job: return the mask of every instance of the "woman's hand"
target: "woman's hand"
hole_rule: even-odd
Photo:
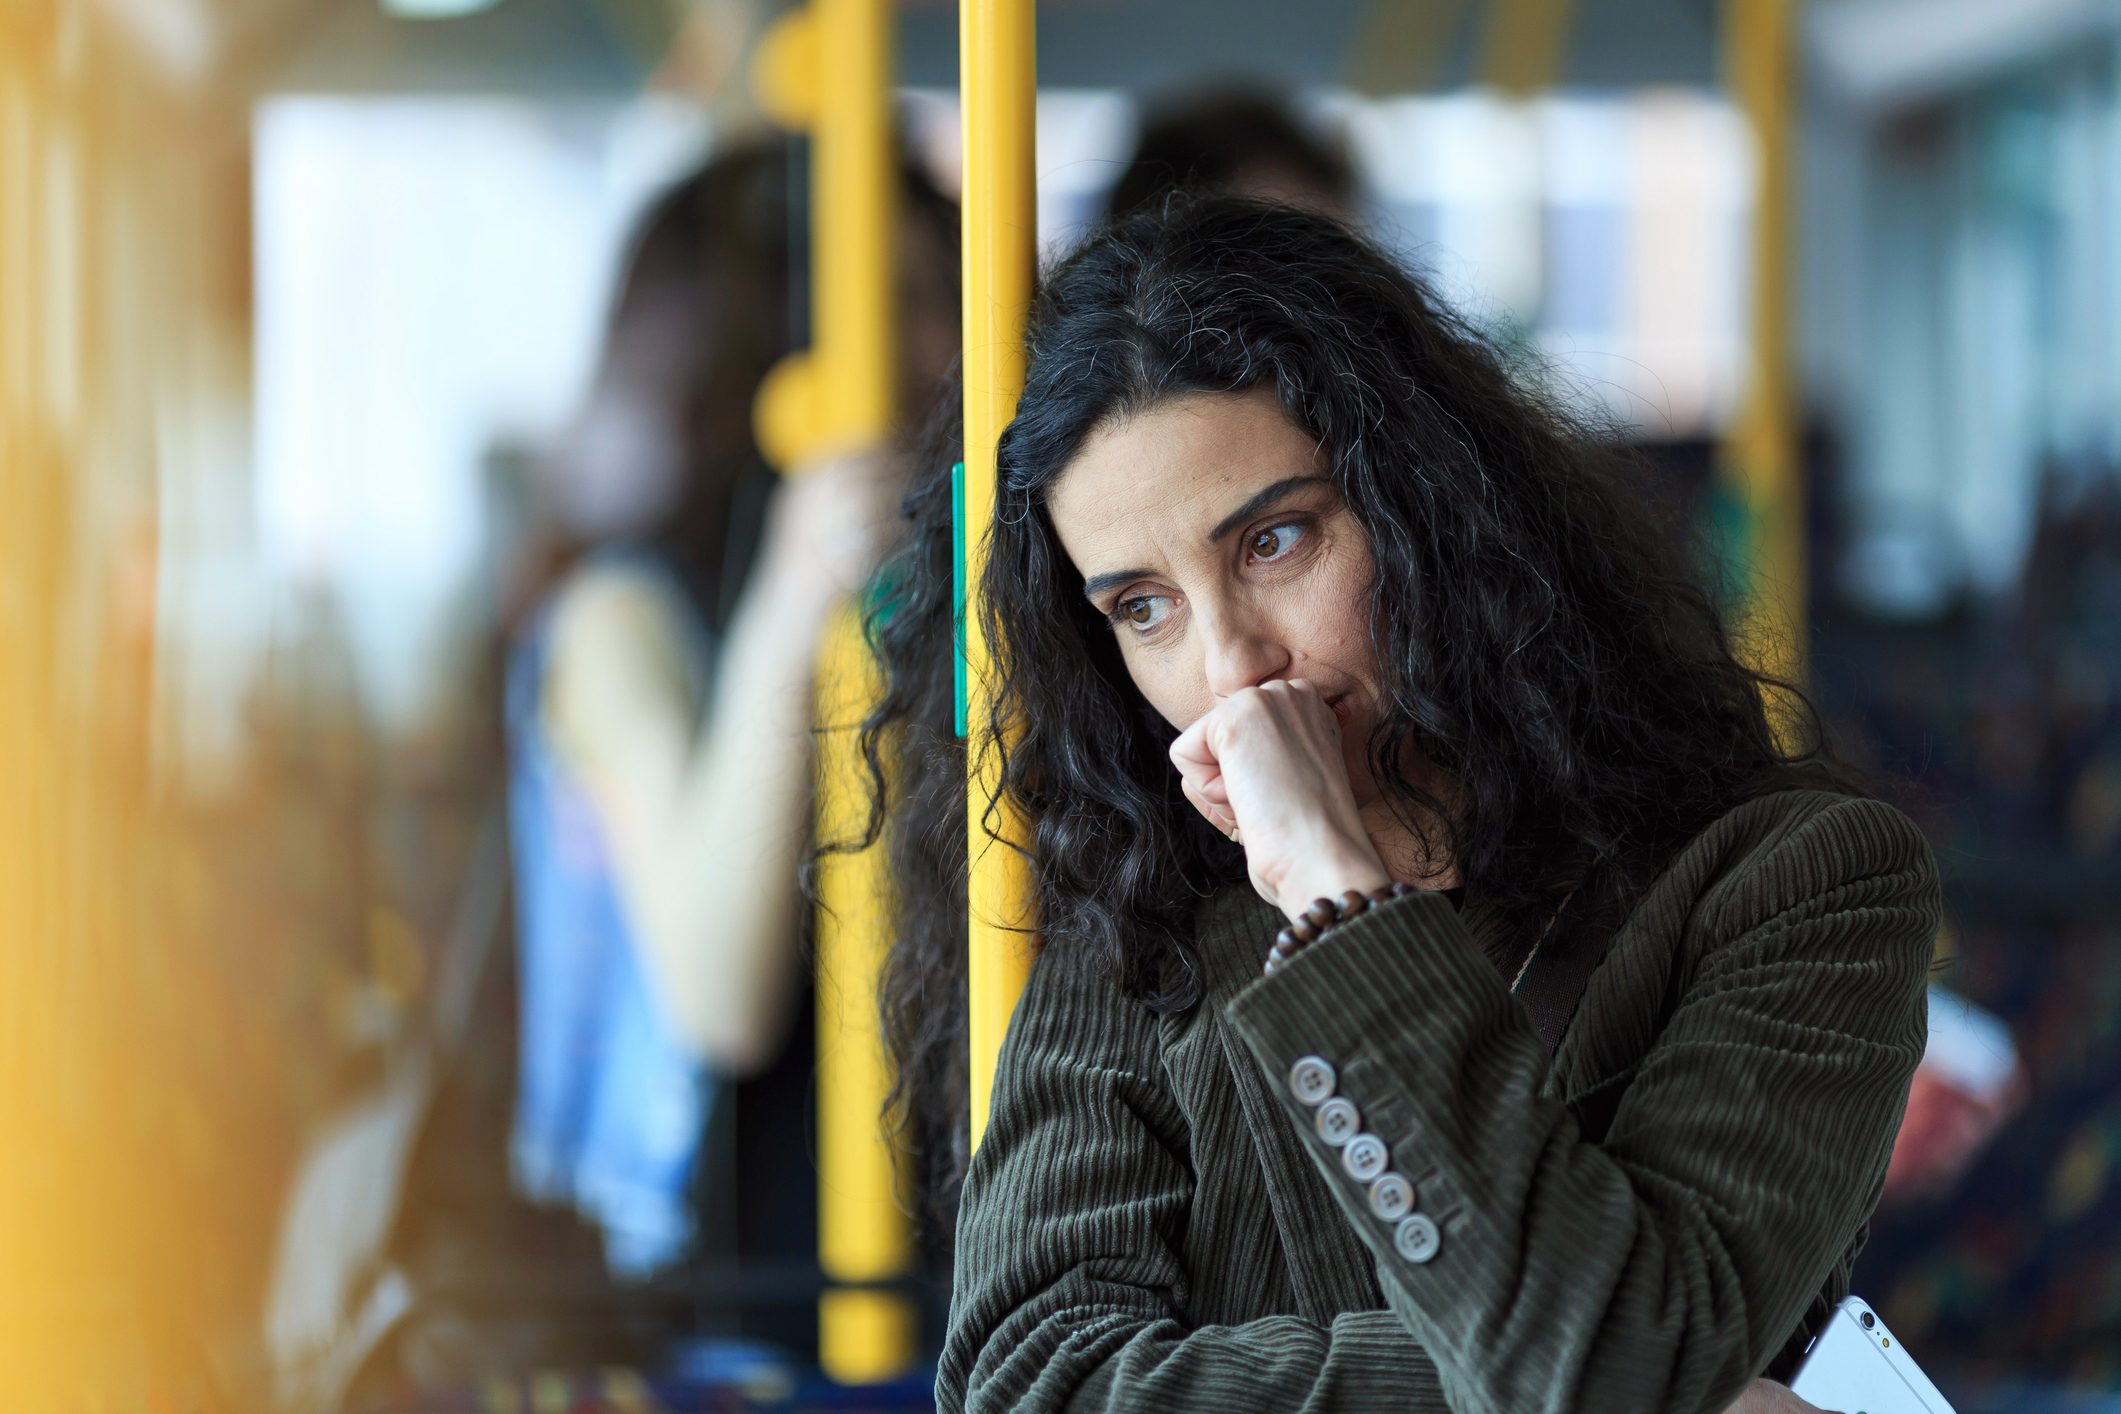
[[[1243,845],[1254,889],[1293,919],[1319,897],[1336,897],[1348,890],[1371,891],[1391,880],[1360,819],[1344,761],[1339,720],[1312,684],[1300,678],[1244,689],[1222,700],[1181,734],[1169,750],[1187,799],[1217,828]]]
[[[1826,1414],[1815,1406],[1797,1396],[1784,1386],[1764,1378],[1757,1378],[1750,1383],[1735,1402],[1726,1410],[1724,1414]]]
[[[759,584],[767,608],[800,625],[821,622],[825,612],[866,583],[881,555],[890,531],[894,499],[903,479],[903,465],[882,449],[866,449],[826,457],[793,469],[776,489],[768,512]]]

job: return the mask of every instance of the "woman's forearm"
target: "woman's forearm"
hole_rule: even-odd
[[[551,688],[555,739],[596,799],[622,900],[670,1016],[691,1047],[719,1069],[739,1075],[767,1064],[784,1033],[798,975],[796,937],[798,873],[808,841],[813,660],[825,608],[807,585],[784,590],[769,571],[749,587],[718,656],[714,688],[703,708],[677,671],[683,637],[664,625],[645,625],[642,604],[589,603],[558,633]]]
[[[744,599],[721,656],[715,686],[661,819],[647,833],[629,893],[642,934],[666,979],[674,1017],[703,1055],[726,1072],[744,1074],[768,1064],[785,1033],[798,975],[799,870],[810,840],[813,682],[820,616],[806,603],[791,608],[764,585]]]
[[[1756,865],[1763,877],[1784,877],[1791,898],[1746,895],[1700,916],[1707,954],[1601,1138],[1591,1142],[1549,1086],[1546,1048],[1451,908],[1433,896],[1405,898],[1366,913],[1233,1000],[1226,1015],[1253,1053],[1358,1238],[1374,1253],[1380,1286],[1462,1407],[1687,1410],[1725,1406],[1781,1351],[1869,1212],[1921,1041],[1923,984],[1936,910],[1934,875],[1919,833],[1883,806],[1847,800],[1809,819]],[[1388,1160],[1418,1188],[1420,1217],[1385,1219],[1284,1078],[1306,1056],[1323,1057]]]

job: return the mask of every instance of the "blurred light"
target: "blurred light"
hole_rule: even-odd
[[[453,683],[438,665],[460,621],[456,611],[493,534],[483,488],[496,448],[549,448],[573,413],[592,374],[610,286],[630,225],[650,195],[696,163],[707,136],[699,111],[680,101],[649,100],[556,107],[516,98],[290,94],[265,99],[253,116],[256,310],[255,503],[259,554],[273,581],[329,592],[343,621],[365,703],[388,732],[407,728],[437,706]]]
[[[448,19],[463,17],[493,8],[500,0],[381,0],[383,11],[396,18],[420,20]]]
[[[164,72],[183,83],[193,83],[207,72],[215,53],[214,18],[198,0],[105,0],[106,9],[148,50]]]
[[[1846,99],[1874,105],[1909,104],[1952,91],[1963,91],[2041,57],[2121,28],[2121,4],[2113,0],[1842,0],[1838,4],[1814,6],[1808,14],[1808,35],[1814,59]]]

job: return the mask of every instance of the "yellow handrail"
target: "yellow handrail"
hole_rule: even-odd
[[[1725,460],[1733,491],[1747,510],[1749,591],[1745,628],[1755,666],[1787,680],[1799,681],[1805,670],[1806,592],[1805,491],[1795,432],[1795,411],[1790,374],[1793,255],[1790,198],[1794,157],[1794,42],[1798,0],[1727,0],[1724,17],[1726,82],[1755,135],[1757,165],[1750,310],[1751,345],[1745,398],[1726,440]]]
[[[754,411],[759,443],[769,460],[780,468],[832,447],[875,444],[889,434],[893,420],[897,169],[890,116],[891,29],[888,0],[815,0],[776,22],[760,46],[753,77],[763,107],[776,122],[812,135],[810,200],[812,347],[781,362],[762,388]]]
[[[1485,82],[1516,98],[1533,97],[1553,87],[1563,69],[1575,8],[1574,0],[1496,0],[1492,6],[1481,69]]]
[[[828,855],[819,866],[820,907],[816,926],[819,1264],[829,1279],[852,1283],[888,1281],[908,1273],[913,1262],[910,1226],[900,1192],[900,1168],[882,1121],[890,1074],[879,1027],[878,982],[890,942],[888,860],[881,844],[856,855]],[[877,666],[862,633],[859,611],[849,604],[825,644],[820,664],[817,828],[821,839],[857,838],[868,817],[866,773],[858,748],[858,726],[881,690]],[[820,1299],[819,1361],[831,1378],[850,1385],[887,1379],[909,1370],[917,1354],[917,1311],[903,1293],[853,1286],[827,1290]]]
[[[761,48],[755,75],[763,104],[776,120],[811,133],[812,347],[778,366],[759,395],[756,417],[760,447],[780,467],[833,447],[881,444],[889,435],[894,411],[897,165],[890,118],[891,16],[887,0],[815,0],[778,22]],[[884,1282],[905,1275],[911,1266],[910,1226],[898,1190],[898,1166],[881,1118],[890,1079],[879,1028],[878,983],[890,938],[888,861],[881,845],[859,853],[828,855],[821,861],[816,925],[819,1259],[827,1278],[852,1284]],[[817,836],[829,842],[857,837],[866,823],[868,795],[856,734],[880,687],[856,605],[844,607],[821,649],[817,685]],[[827,1374],[842,1383],[868,1383],[904,1373],[916,1358],[916,1312],[907,1296],[861,1284],[824,1292],[819,1307],[820,1362]]]
[[[1033,0],[960,0],[963,145],[964,490],[959,529],[965,577],[964,629],[968,740],[967,838],[969,855],[968,942],[971,1139],[976,1146],[986,1129],[995,1064],[1008,1023],[1028,975],[1034,945],[1035,910],[1028,856],[1015,846],[1025,842],[1023,823],[1004,801],[992,820],[989,806],[999,795],[999,743],[991,740],[992,684],[978,590],[987,555],[986,532],[994,516],[997,438],[1013,415],[1025,372],[1024,331],[1032,294],[1036,236],[1034,123],[1036,90]]]

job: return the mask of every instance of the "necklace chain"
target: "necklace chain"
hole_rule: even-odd
[[[1544,928],[1518,970],[1510,985],[1511,997],[1519,996],[1530,972],[1544,945],[1552,936],[1561,917],[1575,897],[1577,890],[1571,889],[1549,916]]]

